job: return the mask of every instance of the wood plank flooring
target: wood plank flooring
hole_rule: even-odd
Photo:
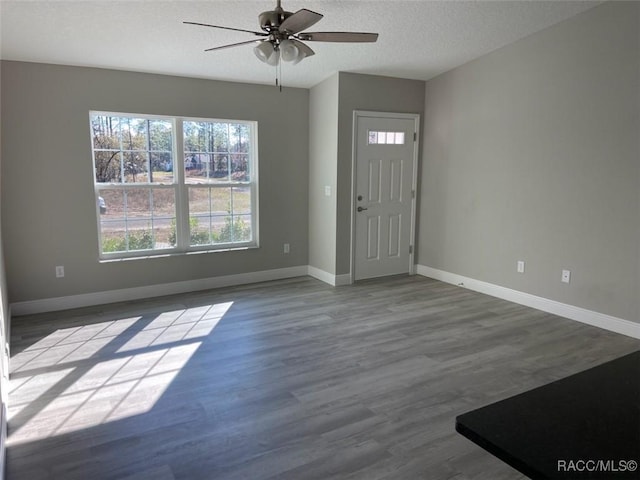
[[[457,415],[640,349],[639,341],[423,277],[398,276],[334,288],[307,277],[13,319],[7,475],[7,480],[74,479],[172,480],[177,479],[305,479],[427,480],[522,479],[521,475],[455,432],[453,423]]]

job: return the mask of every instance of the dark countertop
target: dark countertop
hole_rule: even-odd
[[[529,477],[536,479],[640,479],[638,464],[640,460],[640,350],[633,353],[571,376],[461,415],[456,418],[456,430],[463,435]]]

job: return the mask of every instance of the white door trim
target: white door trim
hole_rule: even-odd
[[[382,118],[413,119],[414,123],[414,131],[415,137],[413,155],[412,190],[413,192],[411,204],[410,233],[411,251],[410,249],[408,270],[411,275],[416,274],[415,261],[416,220],[417,198],[417,188],[420,128],[420,115],[416,113],[404,113],[382,112],[359,110],[354,110],[353,114],[352,135],[352,139],[351,200],[350,204],[351,212],[351,243],[350,247],[351,253],[350,275],[352,284],[354,282],[355,274],[356,219],[354,214],[356,206],[357,159],[358,123],[359,118],[367,117],[372,118]]]

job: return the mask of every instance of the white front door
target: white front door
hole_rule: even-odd
[[[418,115],[370,116],[374,114],[355,112],[355,160],[356,176],[353,206],[355,210],[354,247],[354,280],[411,272],[415,203],[415,180],[416,176]]]

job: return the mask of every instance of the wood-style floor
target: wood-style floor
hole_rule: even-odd
[[[307,277],[43,315],[17,318],[13,321],[7,473],[8,480],[195,479],[428,479],[522,479],[521,475],[454,431],[454,418],[459,414],[588,368],[639,349],[639,341],[419,276],[400,276],[335,288]]]

